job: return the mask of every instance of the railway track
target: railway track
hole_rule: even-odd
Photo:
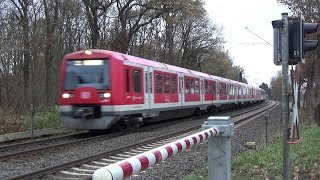
[[[120,160],[130,157],[134,155],[162,145],[180,138],[185,136],[199,129],[199,125],[181,131],[149,139],[134,143],[118,148],[90,156],[59,164],[16,176],[10,179],[33,179],[37,178],[46,179],[62,179],[73,178],[90,179],[92,174],[97,168],[102,167]],[[235,124],[245,123],[246,120],[249,120],[264,113],[268,109],[275,107],[277,104],[274,102],[268,102],[249,109],[251,110],[242,110],[241,112],[230,114]],[[82,139],[80,140],[69,142],[64,145],[60,145],[60,146],[68,146],[74,144],[93,140],[96,138],[103,138],[101,137],[90,137],[89,140]],[[30,150],[27,154],[33,153],[59,147],[57,144],[53,146],[44,148],[36,150]],[[15,157],[23,155],[26,156],[24,152],[21,152],[14,155],[14,152],[7,156],[7,161],[11,157]],[[105,138],[111,138],[112,133],[107,135],[101,135]],[[205,120],[208,116],[202,116],[201,120]],[[113,136],[114,137],[121,134],[119,131],[120,134],[114,133]]]
[[[34,141],[15,144],[0,146],[0,161],[4,161],[12,159],[21,158],[27,158],[31,156],[42,152],[46,152],[46,153],[58,150],[70,146],[77,144],[84,143],[91,141],[96,141],[105,139],[109,139],[138,131],[144,131],[156,129],[165,126],[169,126],[174,123],[181,121],[177,120],[175,121],[170,121],[163,123],[142,127],[139,129],[131,129],[127,131],[119,132],[115,132],[106,134],[102,134],[83,133],[74,135],[58,137],[49,139]],[[259,104],[256,108],[255,106],[233,114],[230,114],[231,117],[235,117],[263,107],[268,105],[268,103],[263,104]],[[195,118],[191,119],[189,117],[188,121],[196,119],[203,119],[208,117],[208,114],[203,116],[199,116]],[[218,115],[223,115],[227,113],[234,113],[232,112],[225,111],[215,114]]]

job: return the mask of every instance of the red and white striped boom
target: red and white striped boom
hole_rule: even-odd
[[[94,172],[92,179],[95,180],[119,180],[125,179],[135,174],[139,174],[141,171],[145,171],[147,168],[155,165],[160,163],[171,157],[175,156],[175,155],[200,143],[209,139],[214,136],[218,136],[219,132],[218,128],[212,127],[202,131],[186,137],[168,144],[162,146],[137,155],[110,165],[99,169]]]

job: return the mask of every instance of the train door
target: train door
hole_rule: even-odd
[[[200,98],[201,104],[204,104],[204,82],[203,78],[200,78]]]
[[[144,76],[145,82],[145,107],[146,109],[150,109],[153,108],[154,101],[153,90],[153,85],[152,87],[153,81],[153,72],[152,74],[153,70],[152,67],[145,67],[145,72]]]
[[[226,96],[226,98],[229,103],[230,100],[230,88],[231,90],[230,86],[230,82],[228,81],[226,81],[226,86],[225,84],[226,92],[225,90]]]
[[[237,86],[238,92],[238,98],[240,104],[242,97],[242,89],[241,85],[239,85]]]
[[[223,101],[227,101],[228,99],[227,83],[222,81],[220,81],[219,84],[219,102]]]
[[[216,99],[219,104],[220,101],[220,83],[217,79],[216,81]]]
[[[218,81],[217,80],[213,80],[212,83],[212,90],[213,88],[212,93],[212,100],[218,101],[217,100],[219,99],[218,95],[217,91],[218,93],[217,88]]]
[[[125,99],[126,104],[144,104],[144,89],[143,84],[144,86],[143,72],[144,72],[142,68],[130,66],[126,66],[126,72],[125,70],[126,76],[126,92]]]
[[[253,86],[251,89],[251,94],[252,92],[251,98],[254,99],[255,97],[255,92]]]
[[[179,76],[179,101],[181,106],[183,106],[185,101],[185,99],[184,92],[185,94],[184,85],[184,77],[180,72],[178,76]]]
[[[238,102],[238,84],[234,84],[234,90],[235,102],[239,103]]]

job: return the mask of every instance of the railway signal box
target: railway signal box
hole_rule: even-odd
[[[307,40],[306,35],[317,32],[319,25],[318,23],[305,23],[303,17],[299,17],[301,18],[289,20],[289,64],[292,65],[296,64],[300,62],[304,63],[304,57],[307,51],[311,51],[316,49],[318,46],[318,40]]]
[[[272,21],[274,32],[274,65],[281,65],[282,53],[284,47],[282,46],[281,42],[284,35],[288,35],[288,47],[289,61],[289,65],[294,65],[300,62],[304,63],[305,62],[304,58],[307,51],[315,50],[318,46],[318,40],[310,40],[305,37],[309,34],[316,33],[319,27],[319,23],[308,23],[304,22],[304,18],[302,16],[298,18],[288,18],[288,32],[282,32],[282,28],[287,23],[279,20]]]

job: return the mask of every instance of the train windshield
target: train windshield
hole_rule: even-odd
[[[65,78],[64,85],[64,90],[74,90],[80,87],[92,87],[101,90],[110,89],[109,65],[109,60],[68,60],[67,62]]]

